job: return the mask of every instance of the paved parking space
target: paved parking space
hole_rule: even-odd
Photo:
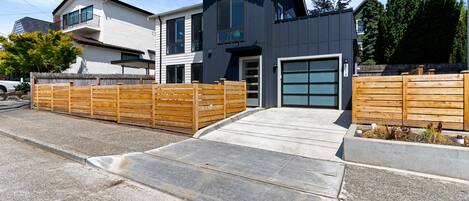
[[[204,136],[200,137],[202,139],[216,141],[274,151],[318,159],[333,161],[342,161],[337,155],[340,155],[342,140],[351,122],[351,111],[346,111],[319,109],[287,108],[273,108],[258,112],[219,129]]]

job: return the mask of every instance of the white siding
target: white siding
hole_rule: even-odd
[[[104,43],[117,46],[138,50],[144,52],[143,59],[150,59],[148,50],[155,50],[155,19],[148,19],[148,15],[132,9],[114,3],[110,1],[100,0],[73,0],[68,2],[55,14],[59,16],[61,21],[64,14],[84,8],[93,4],[93,14],[100,16],[100,31],[95,33],[81,34],[86,37],[91,37]],[[90,46],[84,48],[84,53],[81,57],[77,58],[77,63],[72,65],[73,67],[67,71],[75,73],[79,71],[79,67],[82,60],[86,61],[87,73],[101,73],[105,74],[122,73],[121,66],[110,64],[110,61],[121,59],[121,51]],[[145,74],[145,69],[139,69],[125,68],[125,74]]]
[[[193,52],[191,50],[191,40],[192,32],[191,27],[192,23],[191,19],[192,15],[202,13],[203,11],[201,8],[181,13],[178,13],[162,17],[162,69],[161,67],[162,74],[162,78],[161,76],[162,83],[166,83],[166,66],[172,65],[183,64],[185,65],[185,82],[190,84],[191,80],[191,65],[194,63],[203,63],[203,51]],[[185,20],[185,52],[180,54],[166,55],[166,21],[184,16]],[[159,62],[160,56],[160,47],[159,49],[160,41],[160,25],[158,19],[156,21],[156,68],[155,77],[158,82],[160,78],[159,70],[160,70]]]

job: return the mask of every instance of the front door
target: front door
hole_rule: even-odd
[[[246,80],[247,90],[247,106],[250,107],[259,107],[260,105],[260,89],[261,91],[260,84],[261,81],[260,76],[260,59],[259,57],[257,58],[244,58],[240,59],[240,68],[241,80]]]

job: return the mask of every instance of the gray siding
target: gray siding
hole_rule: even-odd
[[[238,61],[240,56],[256,56],[254,55],[236,55],[226,52],[226,48],[249,46],[256,45],[262,47],[263,68],[262,72],[263,80],[263,107],[275,107],[277,104],[277,74],[275,66],[278,58],[342,53],[344,59],[349,60],[349,78],[343,78],[342,87],[342,101],[343,109],[350,108],[351,104],[351,77],[353,73],[354,59],[354,45],[355,34],[353,13],[350,9],[341,13],[335,13],[319,16],[303,18],[291,21],[281,22],[278,23],[274,22],[274,6],[271,0],[248,0],[246,4],[245,30],[245,41],[233,44],[217,44],[217,9],[216,0],[204,0],[204,82],[212,82],[224,77],[231,80],[239,79]]]

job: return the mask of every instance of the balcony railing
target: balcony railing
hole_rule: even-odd
[[[56,22],[57,27],[61,27],[61,30],[66,30],[78,27],[85,26],[95,28],[100,28],[100,16],[94,14],[90,16],[89,14],[84,13],[78,15],[77,18],[68,19],[67,21],[60,21]]]

